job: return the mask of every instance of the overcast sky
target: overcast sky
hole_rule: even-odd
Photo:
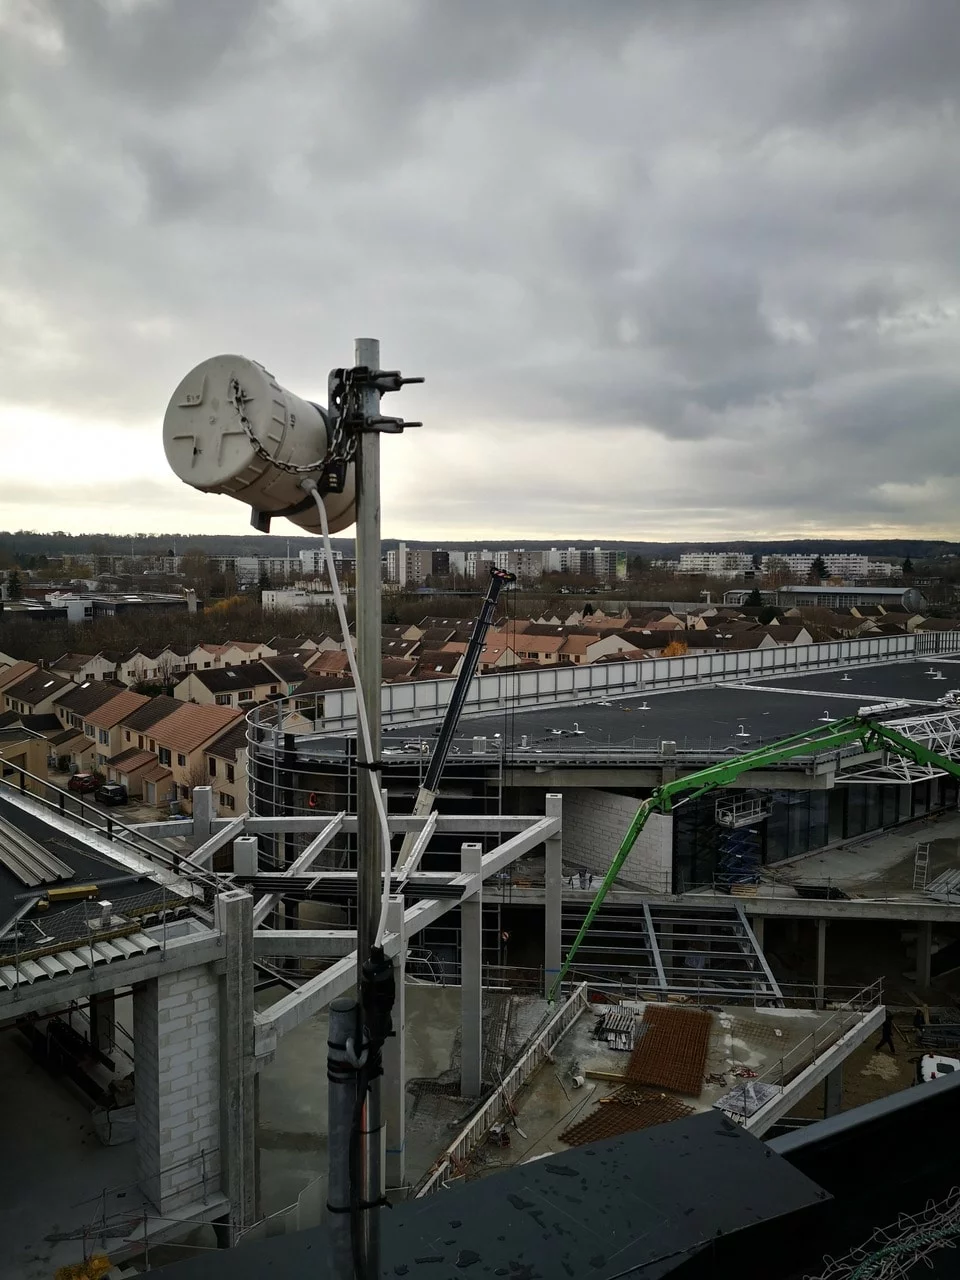
[[[170,475],[160,442],[163,409],[184,372],[206,356],[233,351],[259,359],[302,396],[324,398],[328,368],[351,361],[354,336],[379,336],[385,364],[429,380],[389,400],[389,411],[424,420],[423,430],[384,442],[384,533],[412,537],[685,538],[914,533],[957,538],[960,396],[960,135],[957,106],[960,20],[954,0],[0,0],[0,527],[87,531],[244,532],[248,514],[231,499],[196,494]]]

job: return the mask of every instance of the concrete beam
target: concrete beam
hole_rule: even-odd
[[[880,1029],[885,1016],[885,1007],[879,1006],[860,1019],[832,1045],[829,1050],[794,1078],[777,1097],[748,1120],[745,1127],[749,1131],[759,1137],[785,1115],[790,1113],[794,1106],[833,1071],[861,1044]]]
[[[808,919],[871,919],[897,921],[922,921],[960,923],[960,904],[947,904],[930,900],[910,899],[870,899],[826,900],[785,897],[758,897],[743,900],[743,905],[752,922],[761,917]],[[688,897],[653,893],[637,889],[614,888],[608,893],[605,902],[614,905],[641,907],[646,900],[652,907],[684,905],[730,907],[730,897],[725,894],[703,892]],[[508,901],[518,905],[545,905],[544,888],[512,886],[505,890],[492,883],[486,890],[488,901]],[[563,891],[565,900],[577,903],[591,900],[596,893],[575,888]]]
[[[494,834],[523,831],[544,819],[539,815],[511,815],[445,816],[440,814],[437,823],[437,831],[458,834]],[[250,834],[283,832],[298,833],[317,831],[321,823],[336,815],[316,814],[312,816],[284,817],[247,817],[242,820]],[[418,832],[425,822],[424,818],[409,816],[389,815],[389,828],[392,834],[404,834],[410,831]],[[349,834],[357,831],[356,815],[347,814],[342,829]],[[237,820],[217,820],[213,824],[215,831],[221,823],[226,824]]]
[[[191,854],[184,860],[184,864],[199,868],[208,867],[215,853],[229,844],[239,836],[244,836],[245,819],[242,817],[231,820],[212,835]]]
[[[19,989],[0,991],[0,1024],[5,1019],[12,1020],[29,1013],[89,998],[92,994],[111,991],[144,982],[171,971],[220,961],[223,955],[219,935],[204,934],[200,936],[176,938],[168,941],[165,950],[152,951],[126,960],[117,960],[76,971],[72,974],[38,981],[30,985],[22,984]]]
[[[272,1056],[278,1039],[338,997],[352,990],[355,984],[356,966],[355,952],[351,952],[318,975],[256,1015],[258,1060],[263,1066]],[[481,871],[477,873],[462,873],[450,882],[461,888],[461,899],[475,893],[483,879],[560,831],[559,819],[542,817],[530,825],[530,819],[524,820],[528,829],[483,857]],[[458,899],[453,896],[441,899],[424,899],[407,908],[404,915],[406,934],[408,939],[458,905]],[[388,958],[397,955],[397,937],[384,938],[384,949]],[[458,820],[469,829],[471,819]]]
[[[346,812],[340,812],[329,819],[316,836],[281,875],[286,876],[299,875],[308,870],[316,859],[343,828]],[[255,906],[253,916],[254,927],[259,926],[281,899],[282,893],[271,893],[261,897]]]
[[[254,955],[258,958],[269,956],[286,957],[294,956],[307,957],[328,957],[333,958],[353,953],[357,945],[357,930],[321,930],[307,929],[285,930],[266,930],[260,929],[253,932]]]

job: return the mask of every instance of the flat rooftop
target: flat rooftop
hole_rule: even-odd
[[[673,740],[680,749],[726,752],[749,749],[825,724],[824,715],[837,720],[855,714],[862,706],[899,699],[908,700],[903,717],[932,709],[947,690],[960,685],[960,661],[936,658],[917,662],[888,662],[873,666],[852,665],[799,676],[783,675],[658,692],[647,688],[633,695],[530,708],[507,708],[494,714],[464,716],[458,741],[462,751],[474,736],[505,741],[519,760],[525,751],[571,752],[654,747],[662,740]],[[434,726],[384,729],[384,749],[399,749],[419,736],[429,743],[434,736]],[[343,739],[330,739],[331,749],[342,744]]]

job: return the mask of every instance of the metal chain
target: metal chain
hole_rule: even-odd
[[[234,408],[239,422],[256,455],[278,470],[297,475],[316,474],[339,462],[346,464],[354,459],[358,445],[359,434],[351,424],[351,412],[356,400],[353,371],[349,370],[343,375],[342,382],[331,394],[331,409],[336,414],[332,428],[328,427],[328,447],[323,459],[304,465],[295,465],[283,462],[272,455],[257,437],[244,409],[247,400],[237,378],[233,375],[228,384],[228,399]]]

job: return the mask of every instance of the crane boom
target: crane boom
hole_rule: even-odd
[[[813,749],[836,750],[859,742],[865,751],[886,750],[919,763],[933,766],[960,778],[960,762],[941,755],[881,722],[856,715],[813,729],[721,762],[659,786],[640,805],[605,876],[551,988],[550,1000],[555,998],[578,950],[585,938],[623,864],[652,813],[670,814],[676,797],[683,796],[684,803],[716,788],[728,786],[744,773],[808,753]]]
[[[432,810],[442,773],[463,708],[469,688],[476,671],[490,624],[503,586],[516,580],[516,575],[505,570],[490,567],[491,579],[474,626],[434,747],[423,783],[418,792],[413,811],[414,817],[427,817]],[[405,836],[396,865],[397,870],[402,869],[411,855],[418,833],[412,830]]]

